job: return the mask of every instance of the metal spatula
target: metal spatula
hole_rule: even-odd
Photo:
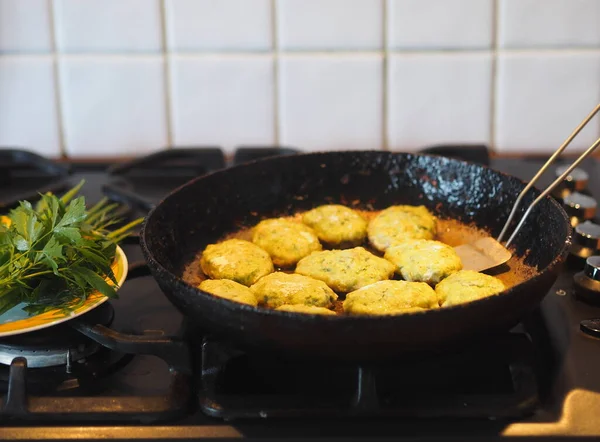
[[[515,216],[517,210],[526,193],[530,190],[539,178],[565,149],[594,116],[600,111],[600,103],[594,109],[571,134],[540,169],[518,196],[512,208],[508,218],[502,230],[497,239],[490,237],[482,238],[472,243],[465,244],[453,247],[460,257],[465,270],[484,271],[505,264],[513,254],[507,249],[514,239],[535,206],[543,199],[557,186],[587,157],[600,145],[600,137],[584,152],[551,184],[535,199],[527,209],[511,235],[504,245],[501,242]]]

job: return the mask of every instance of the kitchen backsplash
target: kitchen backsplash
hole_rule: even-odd
[[[139,155],[169,146],[218,145],[230,151],[237,146],[280,144],[305,150],[356,149],[412,150],[428,145],[451,142],[486,143],[501,153],[540,153],[554,150],[589,111],[600,101],[600,0],[48,0],[0,0],[0,146],[27,148],[49,156],[97,157]],[[600,136],[600,118],[588,127],[573,144],[573,151],[586,147]]]

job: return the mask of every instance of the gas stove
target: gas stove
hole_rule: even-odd
[[[537,310],[513,330],[449,354],[438,354],[385,365],[342,365],[309,360],[283,361],[263,355],[248,354],[201,332],[170,304],[148,272],[135,234],[122,245],[130,263],[130,272],[117,300],[111,300],[87,314],[57,326],[24,335],[0,339],[0,439],[191,439],[239,437],[262,438],[354,438],[437,439],[475,437],[480,440],[524,436],[600,436],[600,422],[595,418],[600,406],[600,325],[598,266],[591,257],[599,248],[600,229],[595,222],[595,197],[600,197],[599,163],[590,158],[555,192],[577,227],[573,250],[557,282]],[[83,194],[90,205],[104,196],[122,204],[121,214],[125,220],[146,215],[167,193],[195,176],[260,157],[295,153],[294,149],[273,147],[241,147],[232,158],[226,158],[218,147],[201,147],[190,149],[173,149],[120,164],[52,162],[25,151],[0,150],[0,213],[15,205],[19,199],[32,199],[42,191],[60,192],[84,179]],[[435,146],[425,151],[476,161],[527,180],[543,164],[540,158],[503,159],[490,158],[484,146]],[[551,172],[539,183],[540,188],[555,178]]]

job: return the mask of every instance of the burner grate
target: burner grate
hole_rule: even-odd
[[[39,194],[49,192],[56,193],[65,190],[69,187],[68,178],[70,174],[70,168],[56,163],[32,152],[16,149],[0,149],[0,210],[4,211],[18,205],[19,201],[25,200],[34,201],[39,199]]]
[[[112,200],[129,205],[145,212],[150,210],[172,190],[199,176],[224,168],[228,165],[223,151],[217,147],[193,147],[188,148],[175,148],[159,152],[122,164],[111,167],[108,171],[113,180],[102,187],[103,193]],[[279,147],[241,147],[236,150],[233,159],[233,165],[266,157],[296,153],[294,149]]]
[[[538,385],[532,357],[533,344],[524,333],[508,333],[493,341],[470,348],[464,352],[424,359],[399,361],[383,366],[330,365],[312,362],[284,361],[261,355],[249,355],[229,348],[207,337],[202,343],[202,380],[199,398],[201,409],[209,415],[227,419],[277,417],[306,417],[393,416],[411,418],[475,418],[494,419],[523,417],[532,414],[539,406]]]
[[[177,337],[127,334],[118,332],[106,326],[106,309],[111,310],[109,315],[112,320],[112,308],[106,303],[87,314],[64,323],[76,337],[70,339],[90,341],[99,350],[93,355],[62,367],[32,368],[31,355],[26,352],[13,358],[4,373],[6,394],[0,398],[0,421],[7,419],[37,421],[49,420],[54,421],[119,421],[150,422],[167,420],[184,414],[189,410],[192,389],[190,356],[187,344]],[[169,386],[163,394],[145,396],[133,395],[98,394],[103,381],[111,381],[109,375],[122,372],[145,354],[164,360]],[[149,275],[148,268],[134,265],[130,279]],[[43,339],[34,336],[24,339],[35,342],[38,347]],[[39,393],[41,383],[51,390]],[[14,347],[18,337],[11,337],[11,343]],[[65,395],[65,390],[77,390],[78,394],[72,392]],[[123,384],[119,389],[127,391],[127,387]],[[63,328],[59,335],[68,333]]]

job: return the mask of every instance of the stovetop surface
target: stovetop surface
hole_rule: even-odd
[[[220,350],[214,350],[210,337],[196,336],[192,339],[184,333],[189,325],[162,293],[153,278],[144,271],[142,255],[138,245],[131,243],[122,246],[137,277],[126,282],[119,291],[119,299],[111,302],[115,315],[110,328],[122,334],[146,337],[148,342],[172,338],[181,341],[192,341],[192,372],[182,374],[184,388],[189,395],[181,412],[155,420],[140,413],[131,419],[114,418],[100,410],[89,420],[44,419],[44,413],[57,411],[40,409],[39,419],[0,419],[0,439],[97,439],[106,438],[129,439],[185,439],[234,437],[323,438],[364,438],[369,439],[393,437],[397,439],[467,437],[491,439],[507,436],[585,436],[600,435],[600,423],[594,420],[600,405],[600,342],[580,332],[579,324],[582,319],[600,317],[600,309],[581,302],[575,296],[572,280],[573,274],[581,269],[581,263],[570,261],[537,312],[530,317],[511,336],[532,338],[523,348],[536,372],[537,394],[532,397],[525,390],[515,410],[526,408],[524,415],[498,411],[515,406],[510,401],[498,403],[491,416],[471,414],[461,417],[460,403],[449,405],[457,409],[454,416],[443,418],[431,413],[435,405],[422,404],[424,398],[415,387],[397,403],[404,407],[421,404],[422,414],[409,412],[395,416],[371,417],[350,411],[346,413],[327,412],[318,417],[303,415],[293,418],[283,413],[278,418],[267,400],[259,405],[249,404],[260,417],[237,411],[244,402],[238,393],[253,392],[244,382],[252,383],[251,360],[238,358],[223,371],[219,371]],[[126,363],[111,374],[91,379],[68,379],[58,396],[68,399],[63,405],[68,409],[70,398],[103,397],[110,398],[145,396],[157,398],[156,407],[181,393],[173,385],[173,367],[155,355],[139,354],[129,357]],[[107,165],[73,165],[72,173],[64,177],[64,185],[73,185],[84,178],[86,182],[82,192],[91,204],[113,189],[135,190],[135,194],[144,196],[130,216],[142,215],[165,195],[165,183],[172,187],[186,181],[185,175],[150,187],[146,178],[137,178],[134,183],[123,182],[124,177],[107,174]],[[527,370],[515,372],[515,366],[507,363],[504,371],[492,372],[494,367],[483,364],[467,371],[463,377],[475,377],[483,371],[481,383],[499,397],[512,390]],[[527,159],[492,159],[491,167],[527,180],[536,172],[543,160]],[[599,163],[595,160],[588,160],[580,166],[589,173],[591,194],[600,194]],[[201,374],[207,379],[218,376],[237,380],[238,384],[215,391],[202,385]],[[271,394],[297,396],[298,388],[283,389],[272,386]],[[0,395],[5,393],[2,387],[7,370],[0,370]],[[461,406],[469,409],[487,406],[466,402]],[[356,400],[356,391],[350,388],[347,403]],[[552,175],[542,178],[538,187],[542,187],[552,179]],[[58,395],[40,389],[39,396]],[[323,388],[335,388],[335,383],[324,382]],[[496,350],[481,348],[480,352],[493,354]],[[354,372],[348,375],[350,384],[356,376]],[[126,191],[123,201],[132,202]]]

